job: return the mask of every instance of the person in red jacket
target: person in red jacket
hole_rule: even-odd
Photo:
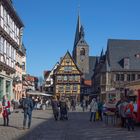
[[[127,104],[125,111],[127,122],[128,131],[130,131],[130,129],[134,130],[134,119],[133,121],[134,117],[133,119],[134,115],[134,108],[132,100],[129,104],[128,102],[128,106]]]
[[[8,96],[4,95],[2,101],[3,111],[2,116],[3,114],[4,126],[8,126],[9,125],[9,121],[10,107],[10,102],[7,97]]]

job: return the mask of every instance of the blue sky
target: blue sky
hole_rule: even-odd
[[[27,49],[27,72],[32,75],[39,76],[43,75],[43,70],[51,70],[57,61],[59,61],[60,57],[64,56],[67,50],[72,51],[77,20],[78,12],[78,5],[80,5],[80,11],[81,23],[83,24],[85,31],[85,38],[90,47],[90,55],[99,55],[102,49],[106,50],[107,43],[107,39],[111,38],[116,39],[129,39],[140,40],[140,1],[138,0],[13,0],[14,6],[19,15],[23,21],[25,26],[24,33],[24,43]]]

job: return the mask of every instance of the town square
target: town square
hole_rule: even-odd
[[[139,28],[140,22],[139,16],[140,10],[139,6],[140,2],[137,0],[123,0],[114,1],[110,0],[106,1],[98,0],[44,0],[38,1],[30,0],[26,1],[10,0],[0,0],[0,140],[140,140],[140,47],[140,32]]]

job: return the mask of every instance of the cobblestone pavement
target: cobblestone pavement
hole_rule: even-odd
[[[89,122],[89,115],[88,111],[83,113],[79,108],[77,112],[70,112],[69,115],[69,120],[67,121],[54,121],[53,117],[52,116],[52,109],[45,110],[47,111],[37,110],[33,111],[33,113],[32,126],[30,130],[26,129],[27,130],[23,130],[22,127],[23,117],[22,110],[19,111],[19,113],[13,113],[10,117],[10,125],[11,126],[7,127],[2,126],[2,119],[0,119],[0,125],[1,123],[0,130],[0,140],[140,140],[140,126],[136,127],[135,131],[127,131],[127,129],[124,129],[116,126],[106,125],[102,122],[96,121],[98,122]]]

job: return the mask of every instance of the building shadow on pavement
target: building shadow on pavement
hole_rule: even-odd
[[[134,139],[139,140],[135,138],[139,136],[139,134],[138,130],[133,132],[128,132],[127,129],[122,128],[118,127],[105,125],[105,123],[100,121],[92,122],[89,121],[90,115],[90,113],[88,112],[69,112],[68,115],[69,119],[68,120],[60,121],[55,121],[53,117],[47,118],[46,118],[43,116],[36,116],[38,117],[33,116],[33,118],[39,119],[43,119],[43,122],[42,122],[38,125],[34,127],[33,127],[29,130],[26,129],[24,134],[16,139],[14,140],[92,140],[96,139],[103,140],[117,140],[123,140],[128,139],[126,140]]]
[[[73,134],[74,130],[76,133],[77,128],[81,123],[85,124],[89,123],[89,117],[87,112],[69,112],[68,115],[68,120],[61,120],[55,121],[53,117],[49,118],[41,117],[43,116],[39,117],[33,116],[34,119],[41,119],[45,121],[41,123],[33,128],[31,126],[31,129],[27,129],[25,130],[25,134],[15,139],[16,140],[74,140],[72,139],[68,139],[68,133],[70,133],[70,137],[72,137],[74,135],[78,138],[75,140],[85,140],[78,134],[80,133],[74,134]],[[83,129],[85,129],[84,126]]]

